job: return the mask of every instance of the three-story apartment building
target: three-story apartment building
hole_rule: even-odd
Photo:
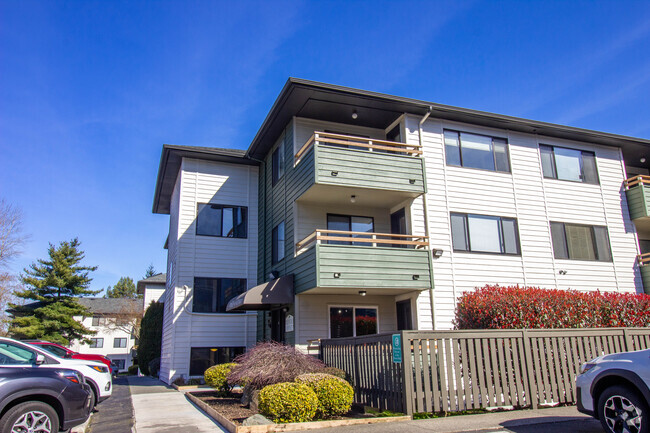
[[[274,339],[309,350],[315,340],[409,329],[451,328],[457,296],[484,284],[514,284],[582,290],[644,291],[645,268],[636,255],[649,252],[643,240],[650,239],[650,218],[644,188],[648,166],[645,155],[649,141],[446,106],[290,78],[247,151],[164,145],[154,202],[154,212],[170,214],[168,260],[161,378],[168,382],[181,375],[199,375],[212,363],[227,361],[259,340]]]

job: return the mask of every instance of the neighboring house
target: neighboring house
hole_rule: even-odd
[[[132,363],[133,355],[132,350],[137,343],[133,330],[134,324],[143,313],[142,304],[142,299],[117,298],[79,298],[79,302],[89,310],[89,316],[85,317],[77,316],[73,318],[79,321],[87,328],[97,333],[90,337],[91,344],[82,343],[75,341],[70,345],[71,349],[78,352],[90,354],[100,354],[109,358],[122,371],[127,369]]]
[[[210,364],[228,361],[259,340],[274,339],[308,350],[314,340],[413,329],[451,329],[456,299],[464,292],[486,284],[516,284],[564,289],[644,292],[644,286],[637,260],[638,252],[650,252],[650,220],[643,184],[625,183],[629,176],[649,174],[650,141],[453,107],[297,79],[289,79],[247,151],[213,148],[164,145],[152,211],[170,215],[161,370],[161,379],[168,383],[178,376],[199,375]]]
[[[166,273],[160,273],[137,282],[137,293],[143,297],[145,311],[151,303],[155,301],[164,303],[164,298],[166,279]]]

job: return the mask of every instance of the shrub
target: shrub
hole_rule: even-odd
[[[152,302],[147,309],[141,321],[139,339],[137,350],[137,357],[143,374],[148,375],[156,376],[158,371],[152,372],[149,368],[149,364],[153,359],[160,358],[161,354],[162,328],[163,323],[164,303],[156,302]]]
[[[525,328],[644,327],[650,326],[650,295],[612,292],[579,292],[571,290],[546,289],[515,286],[505,287],[487,285],[472,292],[466,292],[459,298],[456,309],[454,323],[456,329],[502,329]]]
[[[313,373],[311,374],[305,374],[301,375],[296,378],[296,383],[302,383],[310,387],[316,394],[318,401],[318,407],[317,414],[321,417],[328,417],[345,414],[349,411],[353,402],[354,391],[351,385],[343,379],[329,374],[321,373]]]
[[[268,385],[285,382],[293,382],[299,374],[319,372],[326,366],[320,361],[297,350],[292,346],[284,345],[274,342],[265,342],[257,345],[243,355],[238,356],[235,360],[237,364],[229,373],[227,379],[230,385],[244,385],[249,386],[253,389],[261,389]]]
[[[181,376],[177,378],[171,383],[178,386],[182,386],[186,385],[186,381],[184,377],[182,376]]]
[[[215,365],[207,369],[204,374],[204,377],[206,384],[224,393],[230,392],[232,388],[227,381],[227,377],[231,370],[236,364],[234,363],[226,363],[222,364]]]
[[[150,361],[149,361],[148,365],[149,375],[155,377],[159,377],[160,363],[161,358],[157,357]]]
[[[259,397],[259,409],[261,413],[277,423],[305,422],[310,421],[314,418],[318,407],[318,398],[312,389],[307,385],[300,383],[279,383],[272,385],[268,385],[261,390]]]
[[[326,367],[320,372],[327,374],[329,374],[347,381],[349,382],[349,378],[347,374],[344,370],[334,367]]]
[[[129,375],[136,375],[138,374],[138,370],[139,366],[135,364],[130,366],[129,366],[127,370]]]

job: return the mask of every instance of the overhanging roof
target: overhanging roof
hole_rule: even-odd
[[[572,127],[439,104],[425,101],[395,96],[295,78],[289,78],[247,151],[247,155],[256,159],[262,159],[273,145],[277,138],[293,116],[322,119],[342,123],[379,128],[386,128],[404,112],[422,116],[431,110],[431,117],[544,136],[619,147],[623,148],[626,164],[650,168],[650,140],[643,139]],[[638,161],[643,155],[648,159],[643,165]],[[357,119],[352,119],[351,113],[356,111],[358,115]]]
[[[228,149],[208,147],[184,146],[164,144],[159,166],[158,175],[154,197],[153,213],[169,214],[171,197],[176,180],[181,164],[183,158],[191,158],[229,163],[251,165],[258,165],[258,163],[250,159],[245,157],[245,151],[237,149]]]
[[[228,302],[226,310],[229,311],[266,310],[294,303],[294,295],[293,274],[283,276],[254,287],[232,299]]]

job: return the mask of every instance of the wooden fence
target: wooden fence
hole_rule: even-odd
[[[355,390],[355,401],[373,407],[412,414],[416,412],[453,412],[480,408],[509,406],[536,408],[543,404],[576,403],[575,378],[582,363],[604,354],[650,348],[650,328],[595,328],[587,329],[420,331],[400,331],[402,346],[402,363],[393,363],[391,334],[380,334],[362,337],[322,340],[321,345],[321,356],[327,364],[344,370],[351,376]]]

